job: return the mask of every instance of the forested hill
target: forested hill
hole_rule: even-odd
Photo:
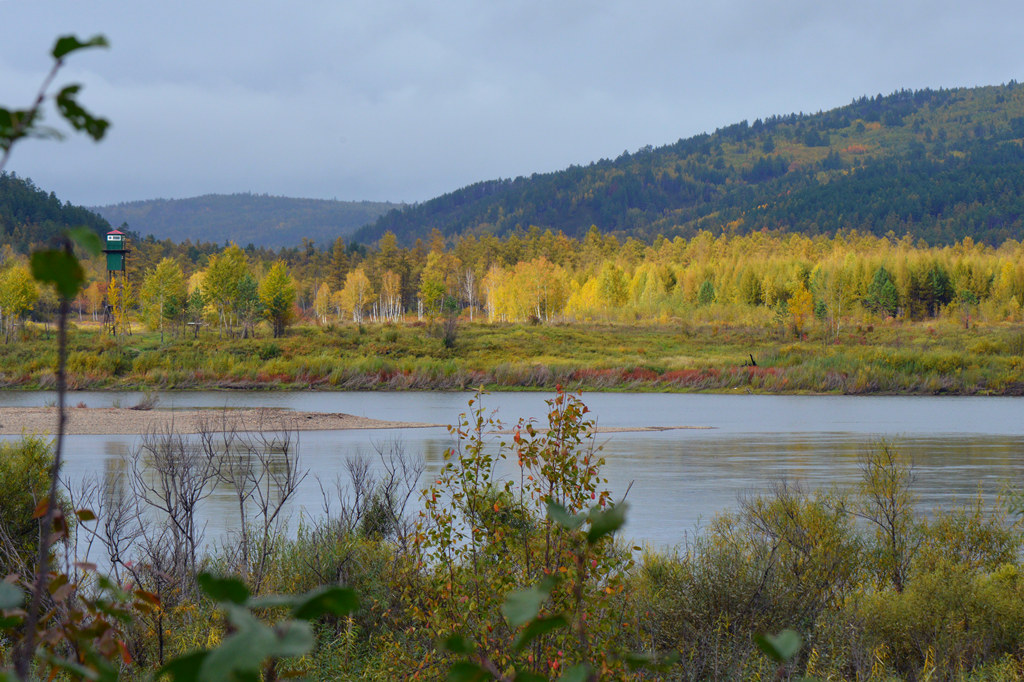
[[[916,235],[936,245],[967,237],[993,243],[1024,236],[1024,85],[1011,84],[968,89],[907,91],[857,99],[847,106],[814,115],[796,114],[740,123],[671,144],[552,173],[478,183],[412,207],[388,213],[353,236],[356,241],[373,242],[390,229],[406,245],[436,228],[446,235],[470,233],[506,235],[535,226],[580,237],[594,224],[604,232],[649,239],[657,235],[690,237],[702,229],[742,233],[764,229],[782,229],[814,234],[856,229],[876,234]]]
[[[349,236],[357,229],[374,221],[387,211],[398,208],[400,204],[381,202],[354,202],[292,198],[246,193],[226,195],[214,194],[185,199],[160,199],[130,202],[98,207],[93,209],[116,226],[126,222],[130,229],[142,235],[152,235],[161,240],[170,239],[178,243],[190,238],[193,243],[234,241],[243,246],[250,244],[265,247],[299,246],[305,237],[318,244],[330,244],[339,236]]]
[[[84,208],[61,202],[52,192],[48,193],[36,187],[30,180],[21,178],[15,174],[3,172],[0,176],[0,245],[9,245],[18,253],[28,253],[32,248],[45,244],[69,227],[86,225],[101,235],[111,229],[109,223],[98,215]]]

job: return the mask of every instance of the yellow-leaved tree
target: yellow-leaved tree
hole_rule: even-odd
[[[342,309],[351,311],[354,323],[362,323],[364,309],[373,298],[373,292],[371,284],[363,268],[359,267],[347,273],[345,284],[339,295],[339,299]]]
[[[326,281],[320,285],[315,295],[313,305],[314,313],[318,324],[323,325],[327,324],[332,305],[332,292]]]
[[[381,318],[387,321],[400,321],[402,314],[402,283],[400,275],[392,270],[387,270],[381,275],[380,310]]]
[[[813,299],[811,294],[802,282],[797,284],[796,288],[788,302],[788,310],[792,328],[796,336],[799,337],[804,333],[806,326],[813,315]]]
[[[295,315],[294,311],[296,296],[296,289],[284,263],[277,260],[271,267],[265,278],[259,284],[258,293],[264,316],[271,324],[274,338],[282,336],[287,327],[293,320]]]
[[[39,297],[39,292],[34,280],[26,267],[20,264],[9,267],[0,273],[0,325],[6,342],[10,342],[15,328],[25,314],[32,310],[33,305]]]
[[[112,322],[111,331],[115,336],[126,333],[130,333],[130,324],[129,311],[135,302],[135,288],[127,278],[112,277],[108,286],[108,301],[111,308]]]
[[[165,326],[170,325],[172,329],[178,330],[183,319],[187,297],[186,283],[183,272],[177,262],[169,258],[165,258],[144,278],[140,293],[140,301],[147,326],[151,329],[158,329],[163,343]]]
[[[248,272],[248,260],[245,253],[236,244],[232,244],[219,253],[211,257],[203,277],[203,296],[206,304],[214,310],[219,324],[223,332],[231,334],[239,319],[239,303],[241,296],[241,285]]]

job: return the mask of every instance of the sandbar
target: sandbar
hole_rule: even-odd
[[[441,424],[373,419],[342,413],[296,411],[282,408],[198,409],[159,409],[142,410],[112,407],[95,408],[69,407],[66,411],[67,416],[65,433],[73,435],[142,434],[172,430],[184,434],[206,431],[310,431],[327,430],[428,428],[446,426]],[[0,435],[54,435],[57,427],[57,409],[53,407],[0,407]]]
[[[447,424],[375,419],[343,413],[297,411],[285,408],[150,409],[146,410],[115,407],[90,408],[86,407],[69,407],[66,411],[67,416],[65,433],[71,435],[134,435],[172,431],[182,434],[231,431],[243,432],[353,430],[364,429],[404,429],[445,427]],[[0,435],[55,435],[57,426],[57,407],[0,407]],[[648,432],[712,428],[705,426],[637,426],[633,427],[596,427],[594,433]],[[508,428],[496,433],[513,433]],[[537,431],[544,430],[537,424]]]

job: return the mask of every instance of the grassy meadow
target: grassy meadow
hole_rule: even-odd
[[[742,391],[772,393],[1019,395],[1024,393],[1024,326],[1009,323],[965,325],[949,318],[922,322],[894,321],[841,327],[837,337],[812,332],[799,338],[779,325],[702,322],[551,324],[547,325],[459,323],[453,343],[446,344],[439,323],[297,326],[277,340],[261,329],[255,339],[224,338],[213,331],[167,339],[147,330],[113,339],[87,323],[71,333],[68,366],[71,389],[97,389],[416,390],[454,390],[480,386],[504,390],[550,390],[559,384],[573,390],[673,391]],[[26,339],[0,346],[0,387],[44,390],[53,386],[56,352],[51,334],[42,328],[29,328]]]

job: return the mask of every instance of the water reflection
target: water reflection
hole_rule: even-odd
[[[764,490],[772,481],[782,478],[800,482],[807,488],[855,486],[860,476],[859,457],[878,442],[875,437],[856,434],[759,434],[668,437],[664,434],[616,434],[606,439],[603,453],[609,486],[620,496],[630,487],[628,534],[634,540],[664,547],[675,545],[718,512],[735,508],[739,494]],[[940,438],[903,437],[890,439],[913,459],[917,478],[915,489],[923,512],[971,502],[979,492],[992,500],[1011,482],[1020,481],[1024,472],[1024,437],[947,436]],[[288,506],[293,531],[300,517],[315,518],[322,514],[322,494],[316,478],[327,483],[346,477],[345,464],[348,457],[363,456],[375,463],[375,447],[397,438],[406,452],[423,462],[425,480],[438,473],[450,441],[446,433],[435,431],[338,432],[304,433],[299,443],[302,463],[312,474],[300,484],[294,499]],[[132,448],[132,437],[112,436],[97,442],[94,437],[71,437],[65,476],[73,480],[99,468],[111,476],[124,475],[125,453]],[[218,538],[237,528],[237,498],[231,486],[222,482],[201,507],[209,538]],[[499,467],[498,475],[513,476],[511,463]]]
[[[609,394],[583,396],[603,426],[620,426],[693,424],[714,429],[602,434],[609,486],[620,495],[631,485],[628,536],[660,546],[673,546],[718,512],[735,507],[739,493],[762,490],[779,477],[801,481],[806,488],[855,485],[859,478],[859,457],[881,437],[891,440],[914,460],[917,477],[916,491],[923,511],[970,502],[980,492],[992,499],[1009,483],[1021,480],[1024,469],[1024,400],[1003,398],[859,398],[853,397]],[[288,506],[293,532],[301,517],[314,518],[323,513],[321,491],[314,475],[327,483],[345,474],[346,458],[361,454],[375,460],[375,446],[395,440],[425,465],[425,477],[438,473],[451,440],[445,428],[390,431],[303,432],[297,437],[303,465],[312,471]],[[381,418],[450,423],[466,408],[467,393],[360,394],[228,394],[207,392],[192,394],[164,394],[162,406],[268,405],[349,413]],[[123,462],[139,440],[132,436],[74,436],[69,439],[65,477],[81,481],[90,471],[123,476]],[[210,539],[235,529],[237,499],[221,486],[201,506]],[[497,394],[484,398],[488,409],[497,407],[503,420],[543,414],[545,394]],[[30,404],[45,394],[0,394],[0,404]],[[117,395],[98,394],[81,397],[91,407],[110,403]]]

